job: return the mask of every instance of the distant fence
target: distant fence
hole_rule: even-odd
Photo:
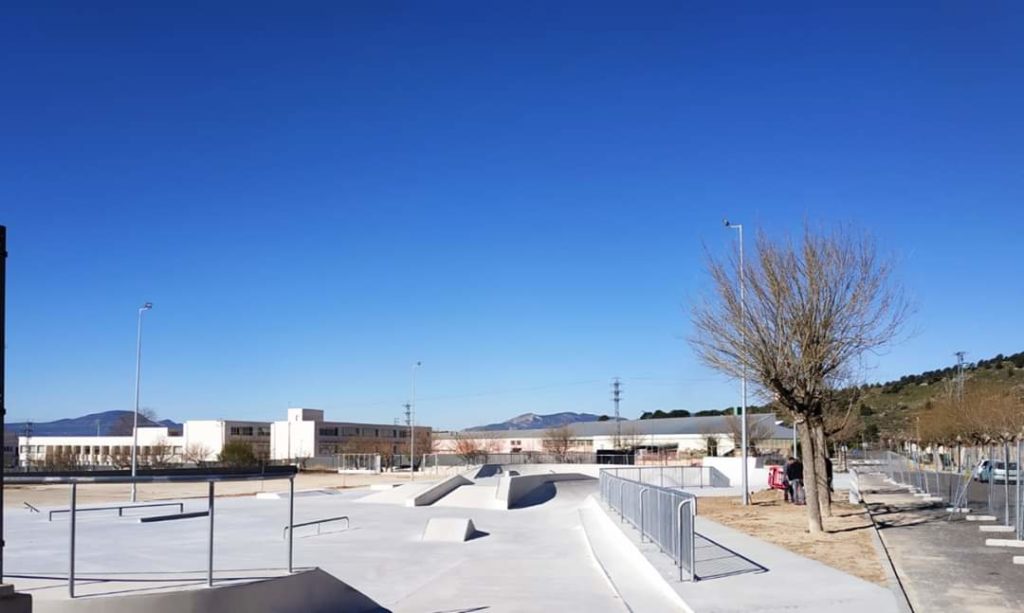
[[[713,467],[701,466],[646,466],[644,467],[622,467],[603,469],[618,477],[638,482],[647,485],[655,485],[659,487],[680,488],[727,487],[731,484],[728,478],[720,471]]]
[[[621,465],[629,466],[634,464],[635,457],[632,453],[576,452],[558,453],[525,451],[513,453],[482,453],[471,454],[437,453],[425,455],[418,466],[428,467],[441,466],[464,466],[490,464],[506,465],[525,464],[588,464]]]
[[[641,540],[649,540],[658,546],[663,553],[669,555],[679,569],[679,580],[696,580],[695,567],[695,530],[696,496],[681,490],[662,487],[618,476],[623,469],[605,469],[600,472],[600,489],[602,501],[640,532]],[[650,469],[636,469],[643,471]]]

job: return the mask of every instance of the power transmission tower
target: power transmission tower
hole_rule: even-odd
[[[621,445],[621,426],[619,405],[621,397],[621,384],[619,376],[613,379],[612,390],[612,397],[614,405],[614,417],[616,424],[616,445],[617,447]]]

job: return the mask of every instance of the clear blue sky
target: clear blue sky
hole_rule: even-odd
[[[338,3],[26,3],[6,7],[0,30],[0,222],[8,225],[8,418],[43,420],[132,405],[136,307],[147,300],[142,404],[174,419],[229,417],[282,418],[286,405],[324,407],[332,418],[391,422],[409,395],[410,364],[420,359],[419,418],[426,425],[458,427],[500,420],[524,411],[610,411],[610,377],[624,377],[624,414],[662,408],[714,408],[738,403],[738,386],[698,365],[687,343],[689,302],[703,290],[702,245],[722,254],[736,237],[720,225],[725,216],[774,235],[801,230],[802,223],[852,223],[873,233],[900,261],[900,275],[918,306],[912,338],[871,361],[870,381],[947,365],[958,348],[975,358],[1024,350],[1021,232],[1024,214],[1024,12],[1019,3],[927,2],[841,9],[818,2],[785,8],[756,3],[582,3],[372,2]]]

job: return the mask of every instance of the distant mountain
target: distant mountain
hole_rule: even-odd
[[[112,410],[87,415],[75,418],[69,418],[48,422],[31,422],[31,432],[33,436],[96,436],[98,430],[101,435],[109,435],[124,415],[129,419],[133,415],[133,411]],[[180,432],[182,425],[167,419],[155,422],[139,415],[139,426],[163,426]],[[5,429],[20,436],[26,432],[27,422],[5,423]]]
[[[546,415],[540,415],[532,413],[526,413],[503,422],[468,428],[465,431],[523,430],[552,428],[579,422],[591,422],[598,421],[601,416],[587,413],[562,412]]]

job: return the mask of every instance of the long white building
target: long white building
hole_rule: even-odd
[[[244,420],[189,420],[184,423],[181,434],[172,433],[167,427],[138,427],[138,461],[140,466],[159,466],[173,464],[216,461],[227,443],[240,442],[250,446],[257,458],[297,461],[346,453],[408,454],[409,432],[407,427],[388,424],[325,421],[323,410],[303,408],[289,408],[286,420],[273,422]],[[133,437],[129,435],[114,436],[17,436],[17,462],[23,466],[65,468],[80,466],[105,466],[122,467],[130,465]],[[417,426],[417,454],[429,452],[430,428]],[[13,439],[7,443],[14,451]]]

